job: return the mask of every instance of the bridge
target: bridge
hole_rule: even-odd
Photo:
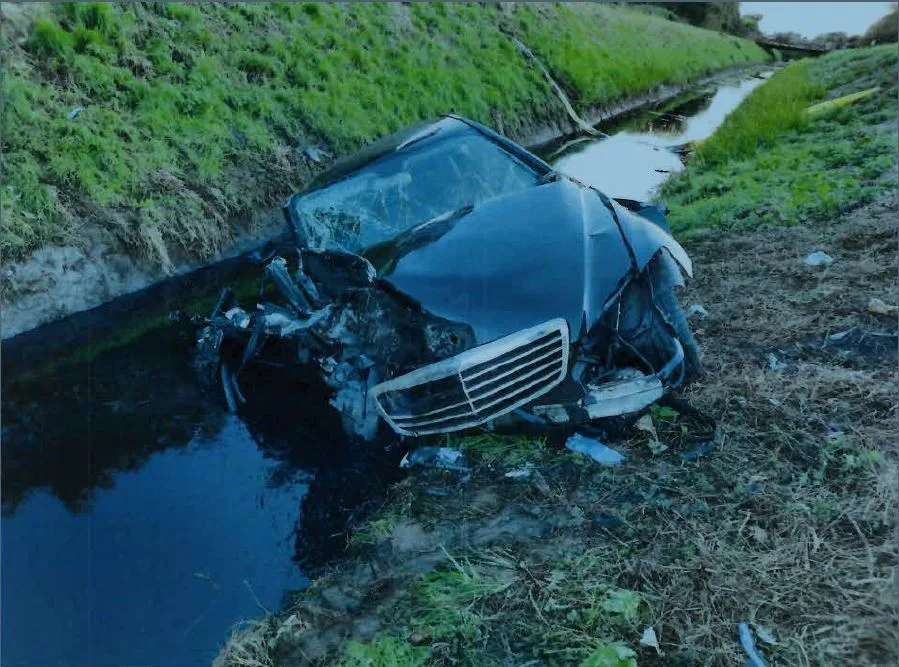
[[[818,55],[826,53],[830,51],[828,47],[806,43],[799,44],[795,43],[779,42],[762,37],[754,40],[757,45],[767,50],[778,49],[782,51],[791,51]]]

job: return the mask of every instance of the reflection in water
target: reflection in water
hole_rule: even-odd
[[[683,169],[682,161],[671,148],[693,141],[709,137],[725,118],[762,79],[753,77],[742,81],[722,84],[711,94],[693,96],[681,102],[676,101],[663,109],[638,115],[600,129],[611,136],[601,139],[577,143],[557,154],[553,154],[553,146],[547,146],[543,151],[556,169],[600,190],[609,196],[651,201],[658,186],[673,173]]]
[[[131,346],[99,355],[91,364],[59,370],[53,376],[27,381],[3,376],[2,664],[11,666],[134,665],[207,666],[235,621],[259,616],[259,604],[276,609],[285,591],[303,587],[307,581],[292,559],[300,504],[311,476],[278,460],[278,452],[261,450],[244,421],[227,415],[199,391],[182,352],[168,331],[146,336]]]
[[[224,413],[211,409],[201,396],[187,366],[187,357],[170,336],[156,334],[144,338],[137,344],[106,353],[94,364],[65,367],[50,375],[24,381],[4,375],[2,473],[3,515],[11,515],[30,490],[44,487],[72,511],[88,510],[91,488],[112,488],[116,472],[139,469],[153,454],[172,447],[184,448],[198,431],[212,438],[224,425]]]

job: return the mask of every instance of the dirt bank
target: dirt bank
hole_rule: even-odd
[[[745,662],[736,627],[745,620],[772,643],[759,642],[760,650],[777,664],[895,664],[897,644],[895,509],[897,502],[896,400],[897,318],[867,311],[872,296],[896,304],[897,194],[888,197],[815,226],[772,227],[692,241],[688,248],[698,272],[684,299],[705,305],[710,316],[694,323],[705,352],[706,377],[678,401],[652,411],[659,441],[668,448],[653,455],[647,433],[633,428],[615,447],[628,455],[621,469],[605,469],[547,442],[490,437],[460,441],[474,467],[470,478],[432,471],[416,472],[394,489],[383,511],[350,539],[347,558],[333,567],[280,618],[264,620],[231,641],[217,664],[333,664],[343,657],[347,664],[578,664],[604,645],[633,648],[640,664],[729,665]],[[820,249],[836,260],[827,267],[807,267],[802,258]],[[659,637],[659,652],[638,643],[647,626]]]

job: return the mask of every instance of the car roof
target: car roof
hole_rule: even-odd
[[[478,122],[453,114],[447,114],[441,117],[429,119],[406,127],[396,132],[381,138],[362,149],[338,160],[330,167],[314,177],[307,187],[291,196],[286,205],[294,198],[331,185],[358,170],[388,154],[395,152],[420,141],[426,141],[439,133],[442,138],[468,130],[473,130],[502,147],[506,151],[524,162],[541,174],[551,171],[552,167],[530,152]]]

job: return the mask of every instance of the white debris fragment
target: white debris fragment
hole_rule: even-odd
[[[566,443],[566,448],[572,451],[584,454],[590,457],[600,464],[610,466],[618,465],[624,461],[624,456],[620,453],[596,440],[577,433],[569,437]]]
[[[847,337],[848,335],[852,333],[853,329],[852,328],[847,330],[829,335],[827,340],[836,341],[840,341]]]
[[[704,319],[708,318],[709,314],[708,310],[703,307],[702,305],[697,303],[698,304],[692,304],[688,309],[687,313],[688,317],[699,317],[700,319]]]
[[[771,645],[777,645],[778,643],[772,633],[765,627],[760,625],[754,624],[753,627],[754,630],[759,639],[766,644]]]
[[[773,353],[768,353],[767,358],[768,366],[770,370],[777,372],[784,370],[789,367],[786,363],[779,361]]]
[[[659,655],[663,654],[660,649],[658,639],[656,633],[651,626],[644,629],[642,636],[639,643],[643,646],[654,648]]]
[[[812,253],[811,253],[805,257],[804,262],[807,266],[817,267],[818,266],[828,266],[834,262],[834,258],[821,251],[817,251]]]
[[[668,446],[661,442],[658,437],[651,415],[647,413],[642,416],[635,424],[636,428],[649,434],[650,438],[647,444],[653,455],[659,454],[667,450]]]
[[[225,317],[231,321],[233,325],[240,328],[244,328],[248,327],[251,319],[249,314],[243,309],[238,307],[234,307],[225,313]]]
[[[867,310],[872,313],[882,315],[891,315],[897,313],[897,306],[895,305],[888,304],[880,298],[872,297],[868,303]]]
[[[525,467],[517,469],[505,473],[504,477],[511,479],[522,479],[530,477],[534,469],[529,467]]]

